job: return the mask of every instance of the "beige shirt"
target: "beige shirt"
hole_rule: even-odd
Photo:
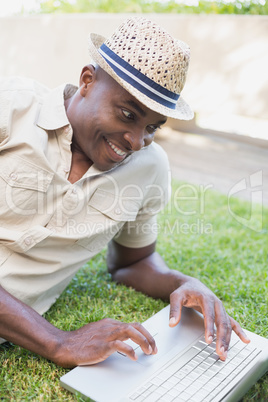
[[[35,309],[41,314],[48,310],[67,285],[78,269],[103,248],[113,237],[119,243],[128,247],[143,247],[155,241],[157,236],[156,216],[166,203],[169,195],[169,165],[164,151],[155,143],[131,155],[118,166],[107,172],[102,172],[96,169],[93,164],[80,180],[72,185],[68,180],[72,154],[70,148],[72,137],[72,129],[68,121],[65,111],[63,94],[65,86],[50,90],[29,79],[11,78],[0,81],[0,273],[0,284],[9,292]]]

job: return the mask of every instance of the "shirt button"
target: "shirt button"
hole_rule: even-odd
[[[16,173],[12,173],[11,172],[10,177],[12,180],[16,180],[17,178],[17,174]]]
[[[26,245],[30,245],[31,244],[33,240],[32,237],[26,237],[24,241],[24,242]]]
[[[63,128],[64,133],[68,133],[69,131],[69,126],[67,126]]]
[[[122,212],[120,208],[116,208],[114,212],[118,215],[120,215]]]
[[[73,188],[72,191],[73,194],[77,194],[77,189],[75,188]]]

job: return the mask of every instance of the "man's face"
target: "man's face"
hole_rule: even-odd
[[[121,162],[132,153],[139,150],[145,146],[150,145],[153,140],[156,129],[166,122],[166,117],[151,110],[144,106],[125,90],[113,79],[105,72],[99,68],[95,70],[91,65],[83,69],[80,81],[80,87],[78,91],[74,96],[66,105],[67,115],[74,131],[73,138],[72,151],[80,153],[91,165],[93,162],[98,169],[104,171],[109,170]]]

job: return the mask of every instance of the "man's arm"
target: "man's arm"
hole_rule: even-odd
[[[227,314],[221,301],[203,284],[199,280],[183,274],[178,271],[169,269],[162,258],[155,250],[155,243],[141,249],[128,248],[121,245],[112,240],[109,245],[107,257],[107,263],[109,271],[115,281],[124,284],[155,298],[160,298],[164,300],[170,300],[170,320],[169,324],[172,328],[180,321],[182,306],[191,307],[196,309],[204,315],[205,331],[205,335],[207,343],[211,343],[214,335],[214,324],[216,325],[217,333],[216,351],[222,360],[226,360],[232,329],[240,337],[243,342],[248,343],[249,340],[239,324]]]
[[[134,351],[130,346],[126,345],[123,341],[129,338],[141,346],[142,350],[147,354],[152,354],[157,352],[153,337],[138,323],[128,324],[107,318],[96,322],[90,323],[74,331],[63,331],[53,326],[34,310],[11,295],[0,286],[0,336],[7,340],[12,342],[40,355],[50,360],[63,367],[72,367],[83,364],[93,364],[104,360],[115,351],[119,351],[127,355],[130,359],[134,360],[138,359]]]

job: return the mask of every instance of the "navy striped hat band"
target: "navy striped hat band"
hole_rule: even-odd
[[[145,95],[151,99],[164,106],[170,109],[176,109],[176,105],[180,95],[173,92],[160,85],[145,75],[127,62],[115,53],[107,46],[104,44],[102,44],[98,51],[105,60],[118,76],[125,81]]]

